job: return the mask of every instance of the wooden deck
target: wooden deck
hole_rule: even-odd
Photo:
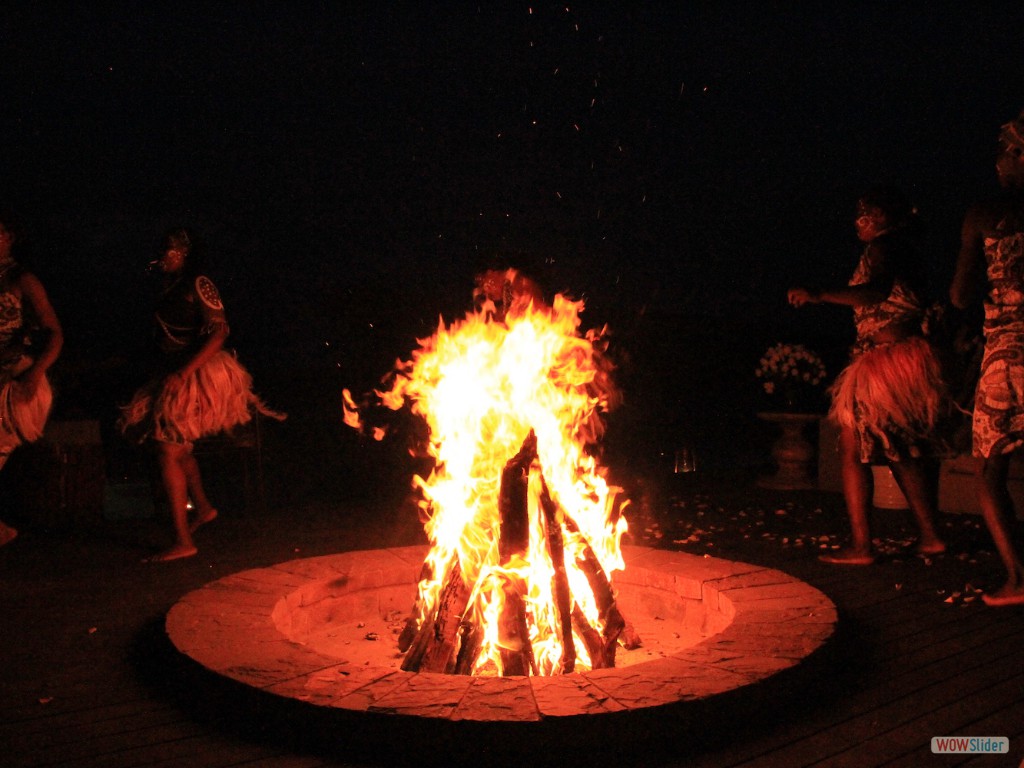
[[[905,552],[910,530],[903,512],[877,513],[880,542],[890,555],[869,569],[825,566],[814,556],[846,531],[840,496],[831,493],[770,491],[756,488],[748,477],[670,479],[635,505],[631,537],[637,543],[753,562],[784,570],[824,591],[840,608],[840,633],[827,654],[796,676],[716,708],[697,724],[671,709],[642,724],[623,755],[614,734],[591,755],[560,754],[557,744],[536,745],[533,763],[728,766],[1018,766],[1024,758],[1024,609],[986,609],[974,590],[998,585],[1002,572],[978,517],[943,515],[951,553],[927,562]],[[163,566],[138,562],[167,535],[161,518],[81,521],[62,530],[25,530],[16,542],[0,550],[0,628],[4,662],[0,666],[0,764],[73,768],[148,766],[254,766],[290,768],[396,763],[387,724],[370,719],[327,738],[308,739],[305,723],[223,688],[184,666],[163,635],[162,617],[181,595],[229,573],[295,558],[420,541],[417,525],[393,513],[339,499],[337,503],[299,506],[271,503],[262,511],[227,510],[198,536],[199,556]],[[493,742],[406,750],[416,765],[441,765],[476,756],[478,766],[497,765],[507,753]],[[1011,755],[932,755],[932,736],[1008,736]],[[521,742],[522,734],[510,732],[507,740]]]

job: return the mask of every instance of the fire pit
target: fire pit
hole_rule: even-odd
[[[388,386],[374,394],[391,411],[407,407],[427,423],[430,476],[413,478],[430,546],[361,551],[293,561],[226,577],[186,596],[167,615],[167,629],[174,646],[204,667],[275,700],[302,703],[302,730],[312,718],[381,720],[432,724],[430,737],[445,733],[463,745],[535,746],[546,739],[562,750],[571,741],[602,750],[612,737],[638,733],[635,722],[581,740],[583,727],[552,734],[552,723],[611,721],[683,703],[713,699],[790,669],[822,646],[834,632],[836,609],[823,594],[785,573],[753,565],[643,548],[621,548],[629,502],[610,484],[593,448],[604,430],[600,414],[616,400],[600,332],[579,333],[581,304],[557,295],[553,307],[526,305],[513,314],[485,307],[422,342],[410,361],[397,365]],[[351,394],[345,391],[346,423],[380,439],[386,430],[368,426]],[[499,738],[464,738],[466,729],[504,728]],[[394,747],[404,742],[394,726],[375,741]],[[326,733],[372,731],[363,723],[344,729],[329,721]],[[410,749],[424,751],[423,734],[405,739]],[[526,728],[528,738],[502,738]]]
[[[210,671],[260,691],[328,711],[412,717],[437,721],[536,724],[573,717],[628,713],[707,699],[762,681],[795,666],[824,645],[835,631],[836,609],[829,599],[811,586],[778,570],[732,561],[640,547],[623,547],[626,569],[613,577],[617,600],[643,639],[642,647],[620,653],[615,667],[553,676],[476,676],[402,671],[397,641],[415,592],[426,549],[418,546],[347,553],[289,561],[272,567],[244,571],[213,582],[184,596],[169,612],[165,626],[175,648]]]

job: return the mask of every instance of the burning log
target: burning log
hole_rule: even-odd
[[[563,650],[561,665],[561,673],[570,673],[575,669],[576,654],[574,646],[570,588],[565,568],[563,536],[556,503],[551,497],[546,482],[542,480],[542,488],[540,498],[540,504],[544,518],[547,548],[555,571],[552,580],[552,591],[559,617],[560,634]]]
[[[402,671],[425,671],[451,673],[455,665],[454,656],[463,615],[471,593],[464,583],[459,558],[455,556],[439,598],[437,612],[423,622],[402,664]]]
[[[508,568],[516,562],[524,562],[528,556],[529,540],[529,524],[528,491],[530,467],[537,457],[536,435],[531,430],[518,453],[507,462],[503,470],[499,495],[500,532],[499,537],[499,557],[501,568]],[[535,666],[527,623],[525,600],[526,586],[522,579],[508,572],[503,581],[504,598],[498,628],[502,673],[506,675],[527,675]]]
[[[518,453],[507,462],[502,472],[498,503],[500,520],[499,559],[502,566],[506,566],[515,556],[523,557],[527,555],[529,544],[528,488],[530,467],[537,457],[537,443],[535,434],[532,430],[524,441]]]
[[[529,634],[524,600],[525,584],[519,578],[509,578],[504,581],[504,601],[498,623],[498,637],[503,676],[526,675],[536,671]]]
[[[592,663],[592,669],[604,668],[604,643],[600,634],[588,620],[579,605],[574,603],[571,615],[574,629],[582,639],[586,647]]]
[[[626,626],[626,622],[617,606],[611,584],[591,545],[585,541],[578,526],[567,513],[563,515],[566,529],[579,536],[583,542],[583,556],[577,559],[576,564],[585,575],[596,600],[600,618],[605,626],[602,632],[603,648],[601,654],[602,666],[613,668],[617,643]],[[639,646],[639,639],[633,631],[633,638],[636,643],[635,647]],[[597,668],[597,662],[592,653],[592,662]]]
[[[631,650],[642,646],[642,641],[633,624],[626,619],[625,625],[620,635],[619,640],[625,649]]]
[[[472,622],[464,621],[460,628],[460,642],[459,651],[455,663],[454,674],[461,675],[471,675],[481,650],[484,632]]]
[[[398,646],[401,652],[405,653],[410,647],[417,634],[417,629],[423,619],[423,610],[421,597],[417,595],[414,605],[399,637]],[[432,578],[433,572],[429,560],[423,563],[419,577],[418,582],[422,582]]]
[[[553,567],[552,586],[562,648],[559,670],[562,674],[574,671],[577,658],[573,631],[583,639],[593,668],[614,667],[617,643],[633,648],[640,645],[639,637],[618,609],[611,583],[591,545],[587,542],[576,523],[552,497],[542,474],[539,501],[548,552]],[[498,501],[500,530],[497,545],[499,559],[502,600],[498,623],[498,642],[502,675],[537,675],[537,665],[529,635],[526,602],[527,585],[515,568],[529,556],[529,477],[538,457],[536,435],[531,431],[514,457],[503,468]],[[418,617],[419,599],[398,643],[406,654],[402,670],[472,674],[484,640],[484,632],[464,615],[473,590],[465,583],[457,555],[447,573],[436,611],[430,616]],[[603,630],[598,632],[573,599],[566,571],[564,529],[579,538],[583,553],[575,560],[593,592]],[[431,576],[429,566],[424,565],[423,579]]]

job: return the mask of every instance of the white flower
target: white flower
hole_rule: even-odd
[[[799,344],[790,344],[778,343],[768,349],[760,359],[754,375],[761,380],[766,393],[772,394],[787,382],[818,387],[825,381],[826,369],[820,357],[814,352]]]

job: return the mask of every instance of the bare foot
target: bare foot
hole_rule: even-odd
[[[142,562],[149,563],[167,562],[190,557],[196,555],[198,550],[195,546],[191,546],[175,545],[175,546],[161,553],[143,559]]]
[[[929,556],[942,554],[946,552],[947,548],[945,543],[938,539],[927,541],[919,541],[916,547],[916,553],[920,555],[925,555]]]
[[[847,548],[820,555],[818,559],[823,562],[832,564],[853,565],[872,565],[875,561],[875,557],[871,552],[852,548]]]
[[[198,514],[195,520],[190,525],[190,532],[194,532],[202,526],[214,520],[218,517],[218,511],[214,508],[210,507],[207,511]]]
[[[1014,606],[1024,606],[1024,585],[1005,585],[997,590],[983,594],[982,599],[985,604],[993,607]]]
[[[0,546],[6,545],[12,541],[17,537],[18,533],[16,529],[1,522],[0,523]]]

